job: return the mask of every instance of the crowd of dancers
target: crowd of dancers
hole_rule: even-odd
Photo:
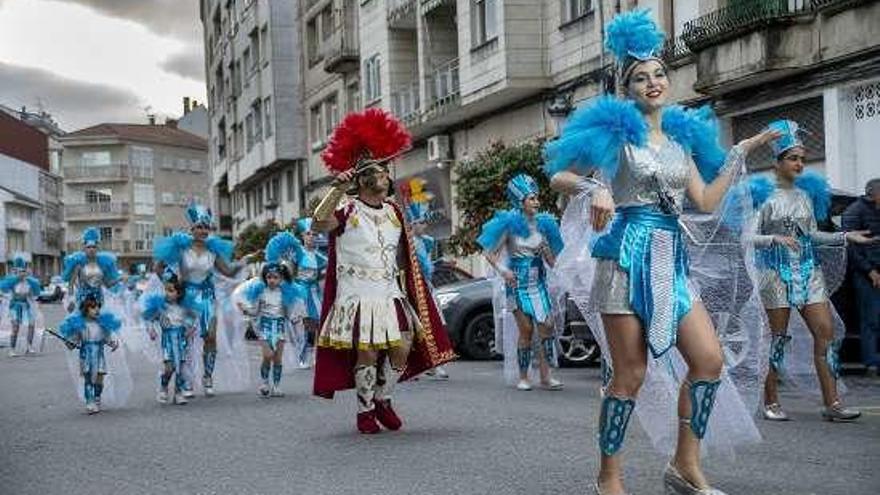
[[[544,152],[550,186],[566,199],[562,220],[540,210],[538,181],[524,173],[515,174],[506,185],[509,205],[484,224],[477,241],[495,275],[497,343],[504,356],[504,378],[519,391],[563,389],[552,371],[557,356],[556,319],[563,294],[575,301],[601,347],[603,382],[597,434],[601,462],[594,489],[600,495],[624,494],[622,451],[633,412],[656,448],[671,456],[662,477],[667,494],[717,494],[700,466],[702,446],[724,450],[761,439],[753,418],[788,420],[778,395],[779,379],[821,392],[824,420],[855,420],[860,414],[841,403],[838,352],[843,326],[828,298],[842,278],[844,245],[876,242],[866,231],[823,233],[816,226],[829,215],[830,187],[822,176],[805,170],[805,147],[796,121],[769,121],[765,130],[725,150],[719,143],[718,123],[708,107],[690,109],[668,103],[670,84],[666,65],[659,55],[664,39],[646,10],[619,14],[607,27],[607,46],[617,60],[619,94],[600,97],[577,109]],[[142,268],[130,291],[122,290],[113,254],[100,251],[98,230],[85,231],[82,250],[65,259],[63,278],[71,288],[64,305],[70,313],[54,333],[76,352],[70,358],[88,413],[98,412],[103,404],[123,402],[132,382],[123,356],[130,351],[143,353],[159,365],[158,402],[185,404],[199,388],[206,395],[246,387],[249,374],[243,328],[254,328],[262,351],[257,388],[263,398],[283,395],[280,383],[286,362],[315,367],[313,394],[331,399],[338,390],[355,389],[358,431],[368,434],[400,429],[403,423],[392,402],[395,384],[428,371],[445,378],[444,363],[456,359],[430,284],[433,241],[424,234],[425,213],[421,204],[400,205],[391,198],[391,164],[412,145],[405,127],[384,110],[371,109],[344,117],[321,156],[335,181],[312,215],[267,242],[260,276],[245,280],[243,267],[255,260],[256,253],[232,260],[233,244],[212,234],[212,212],[196,203],[186,209],[191,229],[156,241],[152,276]],[[18,257],[0,287],[7,296],[4,324],[10,325],[12,353],[31,351],[40,316],[34,299],[40,288]],[[761,146],[770,146],[776,161],[772,174],[746,177],[746,158]],[[316,236],[327,235],[327,252],[317,249]],[[284,348],[292,339],[302,343],[292,356]]]

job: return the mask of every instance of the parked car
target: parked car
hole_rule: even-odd
[[[41,292],[36,298],[38,302],[46,303],[59,302],[63,299],[66,293],[66,284],[64,284],[61,278],[56,276],[51,279],[49,284],[44,287]]]
[[[438,277],[438,267],[435,266],[435,272],[432,278],[437,288],[435,294],[446,321],[447,331],[457,351],[464,356],[472,359],[483,360],[497,358],[495,339],[495,324],[492,304],[493,284],[491,280],[484,278],[474,278],[462,270],[444,267],[442,276]],[[563,328],[559,340],[561,349],[560,365],[591,364],[598,359],[600,351],[586,323],[572,300],[566,298],[566,305]],[[454,281],[439,285],[440,278],[447,280],[454,277],[459,277]]]

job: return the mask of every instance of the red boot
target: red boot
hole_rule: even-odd
[[[380,432],[380,428],[376,421],[376,410],[366,411],[368,412],[357,413],[357,427],[360,433],[365,434],[375,434]]]
[[[380,400],[374,400],[375,408],[375,415],[381,425],[390,430],[395,431],[400,429],[402,425],[402,421],[391,406],[390,400],[386,401]]]

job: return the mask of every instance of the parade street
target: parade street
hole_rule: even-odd
[[[259,399],[255,391],[196,398],[185,406],[161,405],[155,401],[155,369],[139,356],[128,355],[136,387],[127,407],[88,416],[75,398],[60,342],[50,339],[42,355],[0,359],[0,481],[0,493],[9,495],[86,494],[389,494],[588,494],[597,465],[596,428],[598,408],[599,371],[595,368],[560,370],[565,390],[520,392],[501,384],[500,362],[457,362],[448,367],[452,378],[446,383],[425,378],[400,386],[397,403],[405,423],[402,431],[369,436],[358,434],[354,426],[355,400],[353,393],[343,393],[333,402],[311,396],[312,371],[284,370],[285,398]],[[852,495],[877,493],[880,486],[880,380],[850,376],[848,404],[865,412],[859,423],[831,424],[820,420],[816,398],[783,397],[794,422],[780,423],[758,422],[765,442],[738,452],[736,459],[707,458],[707,473],[726,493],[742,495]],[[643,432],[636,425],[626,446],[628,488],[636,494],[662,494],[661,473],[667,458],[651,449]],[[60,305],[42,306],[52,325],[60,318]],[[256,367],[257,347],[252,348]]]

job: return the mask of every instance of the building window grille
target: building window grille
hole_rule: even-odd
[[[821,95],[795,102],[742,115],[734,116],[731,121],[733,140],[734,144],[765,130],[770,122],[780,119],[792,120],[798,123],[806,132],[801,135],[805,145],[805,155],[807,163],[825,161],[825,138],[823,101]],[[763,146],[750,153],[747,162],[748,169],[753,172],[772,168],[777,160],[769,146]]]

